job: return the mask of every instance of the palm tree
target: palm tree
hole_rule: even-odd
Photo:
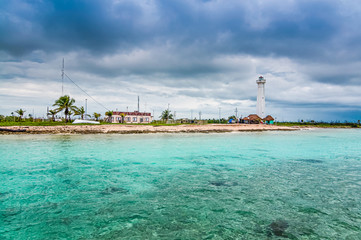
[[[87,115],[83,106],[81,107],[76,109],[75,111],[75,115],[80,115],[82,120],[84,119],[84,115],[86,117],[90,117],[90,116],[88,113]]]
[[[68,113],[68,118],[70,122],[71,120],[71,115],[72,115],[76,112],[74,112],[70,110]]]
[[[93,116],[96,120],[97,122],[100,117],[102,115],[99,113],[94,112],[93,115]]]
[[[75,112],[77,109],[78,108],[74,105],[75,101],[75,100],[68,95],[63,95],[65,96],[61,96],[58,100],[57,99],[53,105],[53,106],[57,106],[59,107],[55,110],[59,112],[64,110],[65,117],[65,121],[68,122],[69,119],[70,121],[70,115],[72,114],[71,110]]]
[[[26,111],[22,109],[17,110],[15,111],[19,116],[19,121],[21,121],[23,116]]]
[[[111,124],[111,118],[113,114],[113,111],[108,111],[104,114],[107,116],[108,116],[108,120]]]
[[[124,119],[125,115],[124,113],[119,114],[121,115],[121,122],[124,123]]]
[[[171,111],[167,109],[163,111],[160,117],[162,120],[166,120],[168,121],[169,119],[173,119],[173,114],[171,114]]]
[[[49,117],[51,114],[52,118],[53,123],[55,120],[55,116],[58,112],[58,111],[54,109],[55,110],[49,110],[49,112],[47,114]]]

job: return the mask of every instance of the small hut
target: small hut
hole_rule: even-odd
[[[249,123],[252,124],[258,124],[263,122],[262,119],[263,118],[261,118],[256,114],[252,114],[248,116],[249,120]]]
[[[248,117],[244,117],[241,122],[247,124],[249,123],[249,118]]]
[[[276,120],[270,115],[268,115],[263,119],[266,124],[274,124],[274,120]]]

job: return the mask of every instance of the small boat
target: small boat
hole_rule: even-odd
[[[72,124],[101,124],[97,121],[89,120],[75,119],[77,120],[74,120]]]
[[[0,131],[15,132],[26,132],[26,129],[12,129],[4,128],[0,128]]]

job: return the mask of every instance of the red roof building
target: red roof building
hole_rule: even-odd
[[[151,115],[151,113],[134,111],[135,112],[124,112],[114,111],[113,114],[111,121],[113,123],[148,123],[152,122],[153,118]]]

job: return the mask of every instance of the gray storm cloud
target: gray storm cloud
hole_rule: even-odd
[[[340,110],[349,111],[349,116],[359,117],[360,98],[358,94],[361,82],[360,57],[361,50],[359,45],[361,32],[354,23],[360,22],[360,8],[355,1],[275,1],[183,1],[121,1],[24,1],[18,0],[0,2],[0,84],[2,102],[11,102],[6,107],[2,106],[2,112],[7,113],[24,102],[29,107],[39,108],[50,103],[58,96],[60,63],[62,58],[66,58],[66,70],[80,85],[111,108],[122,108],[134,104],[132,99],[139,94],[148,102],[148,107],[160,110],[169,102],[185,112],[196,106],[209,112],[209,116],[217,115],[217,110],[220,105],[226,114],[232,114],[235,107],[242,108],[244,112],[252,113],[255,99],[255,79],[262,73],[269,81],[266,86],[268,110],[277,114],[284,114],[286,118],[294,119],[308,112],[317,115],[317,109],[329,109],[329,117],[335,117]],[[303,109],[289,114],[281,112],[284,108]],[[85,97],[76,89],[69,92],[81,99]],[[17,86],[23,86],[20,92]]]

